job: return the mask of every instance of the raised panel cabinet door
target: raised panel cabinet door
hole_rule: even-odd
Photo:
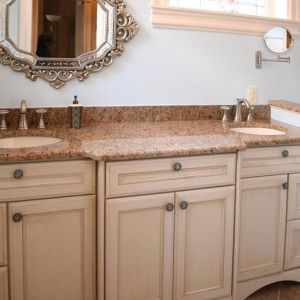
[[[10,239],[9,244],[11,300],[95,300],[95,268],[96,264],[95,255],[95,212],[96,206],[95,195],[64,198],[50,199],[13,203],[9,205],[9,227]]]
[[[1,267],[0,270],[0,300],[9,300],[8,291],[8,287],[7,268],[5,267]]]
[[[174,299],[179,300],[199,300],[224,298],[231,295],[232,277],[233,249],[234,214],[235,187],[225,187],[176,193],[175,241],[174,292]]]
[[[286,233],[287,231],[286,241],[285,260],[285,264],[284,266],[285,270],[293,269],[295,268],[299,268],[300,266],[300,220],[294,220],[296,221],[291,221],[287,222],[287,228]]]
[[[238,243],[238,281],[245,281],[250,279],[257,278],[281,272],[283,269],[285,234],[286,214],[287,192],[283,185],[287,182],[287,175],[281,176],[273,176],[245,179],[241,180],[241,188],[239,198],[239,215],[238,234],[239,238]]]
[[[0,266],[6,265],[7,263],[7,205],[5,204],[0,204]]]
[[[288,220],[300,219],[300,174],[291,174],[289,175],[288,196]]]
[[[106,204],[106,220],[107,224],[106,231],[106,300],[172,300],[173,241],[174,217],[174,194],[168,194],[134,197],[110,200]]]

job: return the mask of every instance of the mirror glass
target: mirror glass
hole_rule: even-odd
[[[277,54],[283,54],[287,52],[292,46],[292,36],[290,32],[285,28],[281,27],[275,27],[271,29],[265,34],[264,40],[267,47],[272,53]]]
[[[100,0],[16,0],[10,4],[8,11],[8,35],[10,40],[22,51],[31,53],[39,57],[48,58],[75,58],[85,53],[96,50],[104,44],[107,38],[108,22],[107,10]]]

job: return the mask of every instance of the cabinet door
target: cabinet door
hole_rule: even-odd
[[[6,267],[2,267],[1,269],[0,267],[0,300],[8,300],[8,282],[7,273],[7,269]]]
[[[172,300],[172,280],[173,246],[174,210],[174,194],[164,194],[162,195],[157,195],[134,197],[120,199],[108,200],[106,206],[106,218],[107,222],[106,233],[106,300]]]
[[[287,223],[287,231],[286,242],[285,261],[285,270],[287,270],[300,267],[300,220],[294,220],[296,221],[291,221]]]
[[[293,174],[289,175],[289,182],[288,201],[288,220],[299,219],[300,219],[300,174]]]
[[[6,204],[0,204],[0,266],[6,265],[7,263],[7,217],[6,214],[7,216],[6,208],[7,210]]]
[[[239,217],[238,266],[238,281],[243,281],[268,275],[277,273],[283,270],[286,213],[287,191],[283,188],[283,184],[287,182],[287,176],[271,176],[267,177],[263,177],[241,180],[241,187],[239,203]]]
[[[234,215],[234,203],[235,191],[234,187],[224,187],[219,188],[176,193],[175,261],[174,278],[175,285],[174,290],[176,300],[184,300],[215,299],[231,295],[232,273],[233,247]]]
[[[95,196],[80,196],[76,197],[23,202],[9,204],[10,259],[11,300],[95,300]]]

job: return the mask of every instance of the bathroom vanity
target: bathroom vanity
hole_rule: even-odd
[[[297,196],[300,185],[300,146],[295,146],[248,149],[237,153],[205,155],[185,157],[106,162],[97,163],[91,160],[0,164],[0,246],[0,272],[1,300],[34,299],[96,299],[96,289],[98,285],[98,299],[114,300],[153,299],[169,300],[174,299],[244,299],[255,291],[272,282],[283,280],[300,281],[299,239],[300,225],[300,211]],[[98,202],[96,206],[96,164],[97,170]],[[98,280],[96,284],[96,269],[98,269]],[[7,291],[10,285],[10,299]]]
[[[254,292],[271,283],[285,280],[300,281],[300,214],[298,192],[300,185],[300,129],[266,120],[235,124],[212,120],[207,121],[175,120],[143,122],[131,120],[133,122],[110,122],[87,126],[77,131],[60,126],[42,130],[0,132],[1,141],[17,136],[44,136],[60,138],[55,144],[32,148],[0,149],[0,300],[142,300],[155,299],[164,300],[245,299]],[[255,128],[256,135],[238,133],[242,127]],[[257,135],[258,128],[268,129],[275,136]]]

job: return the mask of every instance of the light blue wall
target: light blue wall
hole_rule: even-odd
[[[270,99],[285,99],[300,102],[300,41],[295,41],[295,46],[291,53],[292,64],[264,64],[262,71],[254,68],[254,55],[256,50],[263,50],[266,54],[261,37],[242,35],[166,29],[153,29],[151,23],[150,0],[127,0],[128,11],[135,17],[140,26],[140,32],[133,41],[126,45],[126,51],[122,57],[117,59],[113,65],[100,73],[91,75],[90,79],[80,84],[74,80],[58,91],[49,86],[46,82],[39,80],[33,83],[23,77],[25,75],[13,72],[7,67],[0,66],[0,106],[19,106],[20,100],[24,98],[28,100],[31,106],[59,106],[69,104],[73,96],[77,94],[84,105],[141,105],[194,104],[209,104],[234,103],[236,98],[246,96],[247,85],[257,85],[259,89],[259,103],[265,103]]]

